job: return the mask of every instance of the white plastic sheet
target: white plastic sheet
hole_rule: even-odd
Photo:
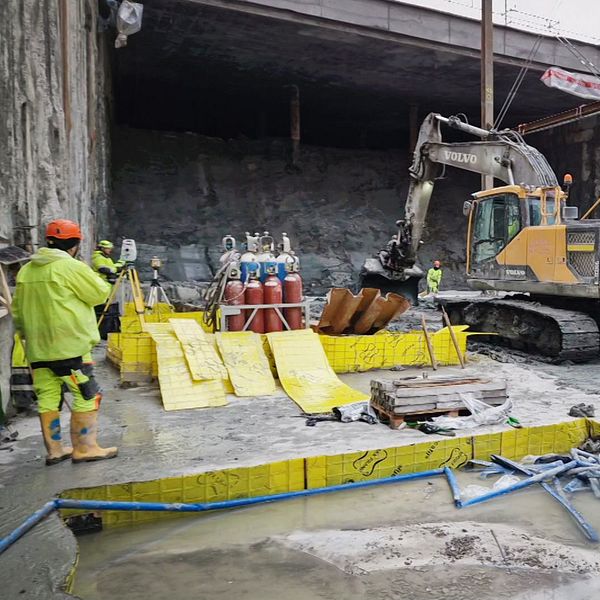
[[[473,393],[463,393],[459,395],[466,408],[471,412],[471,415],[464,417],[457,417],[441,416],[433,419],[434,423],[439,426],[451,429],[469,429],[484,425],[491,425],[503,423],[506,421],[512,409],[512,401],[509,399],[503,404],[499,406],[492,406],[482,401],[477,399]]]
[[[143,10],[143,5],[129,0],[123,0],[117,12],[117,28],[118,34],[114,44],[116,48],[127,46],[127,37],[141,30]]]
[[[557,89],[582,98],[593,100],[600,100],[600,78],[584,74],[570,72],[554,66],[546,70],[540,79],[546,86]]]

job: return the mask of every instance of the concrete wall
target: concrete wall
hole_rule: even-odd
[[[0,244],[21,243],[26,237],[24,227],[31,227],[33,242],[43,241],[43,226],[50,219],[60,217],[75,219],[81,223],[85,237],[84,256],[88,254],[94,239],[96,220],[104,221],[108,196],[108,147],[107,108],[110,92],[106,40],[97,31],[97,0],[5,0],[0,3],[0,186]],[[0,387],[4,404],[8,401],[8,375],[11,325],[9,317],[0,320]]]
[[[395,222],[402,214],[408,183],[408,151],[351,150],[303,146],[298,171],[289,166],[289,142],[277,139],[259,141],[237,140],[228,141],[191,134],[169,133],[135,129],[119,129],[113,136],[113,204],[119,237],[132,237],[142,244],[142,276],[145,261],[154,252],[169,260],[163,274],[173,280],[208,280],[218,261],[220,239],[229,232],[238,238],[245,231],[287,232],[300,256],[307,291],[320,294],[332,286],[348,286],[357,282],[358,272],[365,257],[380,248],[394,232]],[[464,236],[466,228],[461,206],[469,193],[478,189],[479,177],[450,172],[434,192],[431,214],[421,257],[427,263],[436,255],[448,266],[446,284],[460,285],[464,268]]]

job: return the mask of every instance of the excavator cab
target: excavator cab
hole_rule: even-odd
[[[540,187],[536,188],[512,185],[476,193],[469,211],[467,258],[467,274],[470,287],[482,290],[498,290],[528,292],[533,294],[579,296],[585,293],[580,284],[593,283],[589,280],[597,263],[596,242],[599,225],[597,221],[576,221],[577,212],[575,208],[566,206],[566,195],[559,186]],[[572,243],[580,238],[592,243],[582,244]],[[598,297],[597,286],[594,295]]]

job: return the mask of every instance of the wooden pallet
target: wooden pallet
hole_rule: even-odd
[[[464,408],[448,409],[433,409],[426,412],[421,412],[398,414],[380,406],[372,401],[371,406],[381,421],[388,424],[391,429],[397,429],[406,421],[410,422],[413,420],[423,421],[430,418],[444,415],[454,417],[460,416],[461,412],[465,414],[470,414],[468,410]]]

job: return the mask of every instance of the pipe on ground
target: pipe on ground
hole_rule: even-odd
[[[80,500],[58,498],[45,504],[42,508],[33,514],[7,536],[0,540],[0,554],[8,548],[41,520],[57,509],[100,510],[169,512],[202,512],[227,509],[279,501],[301,497],[325,494],[352,489],[357,489],[414,480],[424,479],[445,474],[445,469],[441,468],[427,471],[372,480],[353,482],[334,486],[301,490],[279,494],[207,503],[188,504],[182,503],[168,503]]]
[[[9,547],[31,529],[37,524],[57,509],[56,502],[57,501],[53,500],[48,502],[40,509],[27,518],[24,522],[15,529],[8,535],[0,540],[0,555]]]

